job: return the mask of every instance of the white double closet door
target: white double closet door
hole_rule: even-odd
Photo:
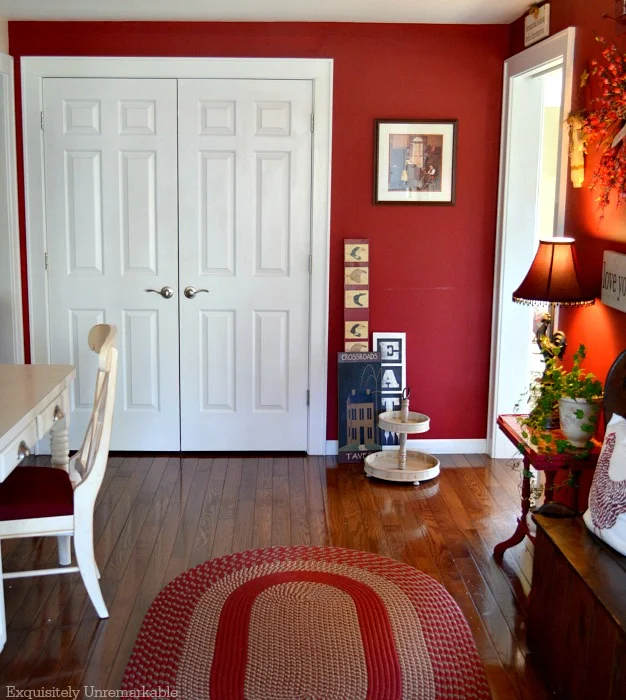
[[[307,446],[309,339],[309,271],[311,200],[311,143],[312,83],[303,80],[101,79],[43,79],[45,186],[51,362],[75,364],[78,375],[73,388],[72,447],[78,447],[90,416],[95,380],[94,356],[86,346],[90,326],[104,322],[118,325],[121,364],[112,442],[113,450],[304,450]]]

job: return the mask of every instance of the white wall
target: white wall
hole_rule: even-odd
[[[0,16],[0,52],[4,53],[8,53],[8,21]]]

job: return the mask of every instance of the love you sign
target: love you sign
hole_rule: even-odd
[[[613,251],[605,251],[604,256],[602,274],[602,284],[601,301],[607,305],[622,311],[626,313],[626,255],[620,254]]]

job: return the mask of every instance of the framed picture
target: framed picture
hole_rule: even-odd
[[[437,205],[453,205],[455,201],[455,171],[457,128],[457,120],[424,120],[406,121],[380,119],[375,121],[375,168],[374,203],[385,203]]]

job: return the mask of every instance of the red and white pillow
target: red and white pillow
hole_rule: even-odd
[[[615,413],[607,425],[605,437],[594,475],[589,498],[589,508],[582,517],[589,530],[621,554],[626,556],[626,419]]]

